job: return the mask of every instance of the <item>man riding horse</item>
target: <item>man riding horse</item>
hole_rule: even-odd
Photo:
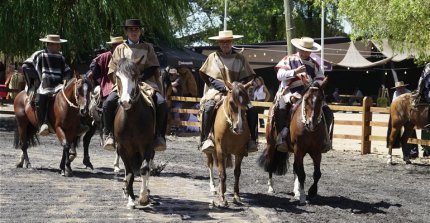
[[[412,95],[413,99],[413,107],[417,107],[419,103],[429,104],[430,107],[430,63],[427,63],[425,67],[419,80],[417,89],[414,91]],[[428,129],[430,128],[430,124],[427,124],[424,128]],[[430,123],[430,111],[428,114],[428,122]]]
[[[167,122],[167,114],[168,110],[165,99],[160,92],[162,89],[160,81],[159,67],[160,65],[152,45],[146,42],[142,41],[140,37],[143,32],[142,29],[141,21],[137,19],[129,19],[125,21],[124,28],[128,39],[123,43],[117,46],[113,53],[112,58],[109,64],[109,69],[108,74],[111,81],[115,84],[115,78],[114,73],[121,58],[127,58],[132,60],[137,65],[140,76],[140,80],[151,86],[155,91],[153,97],[156,113],[156,126],[154,151],[164,151],[166,148],[165,134]],[[114,150],[113,129],[113,124],[118,104],[118,95],[117,90],[113,90],[106,99],[103,104],[103,114],[105,142],[103,148],[109,150]]]
[[[47,114],[49,110],[50,98],[63,87],[63,80],[68,80],[73,76],[70,67],[66,64],[64,56],[60,53],[62,43],[68,42],[64,39],[60,39],[60,35],[48,35],[44,38],[39,40],[46,43],[46,48],[35,52],[24,62],[23,69],[27,83],[27,92],[36,92],[35,102],[37,113],[39,128],[39,135],[45,136],[49,133],[48,120]]]
[[[201,108],[203,112],[202,119],[200,146],[203,153],[212,153],[214,150],[214,141],[208,136],[212,130],[214,121],[216,104],[227,91],[224,80],[240,82],[244,84],[251,80],[255,77],[255,73],[244,56],[240,53],[235,52],[232,48],[234,39],[244,37],[240,35],[234,35],[230,29],[225,31],[220,31],[218,36],[210,37],[211,40],[217,40],[220,47],[219,51],[211,53],[200,69],[199,72],[202,78],[206,83],[204,95],[201,102]],[[257,128],[258,114],[256,108],[249,104],[246,113],[249,127],[251,135],[251,139],[248,143],[248,152],[253,152],[257,151]]]
[[[313,81],[322,82],[325,77],[320,68],[320,65],[315,60],[310,57],[310,53],[320,51],[321,47],[319,44],[315,43],[313,39],[308,37],[303,37],[299,39],[295,38],[290,41],[297,48],[298,52],[296,54],[285,56],[276,66],[277,70],[277,79],[281,82],[274,103],[274,114],[276,130],[278,136],[276,146],[278,150],[284,152],[288,151],[287,138],[289,129],[288,129],[290,118],[290,110],[295,101],[301,98],[305,86],[313,82]],[[333,119],[333,114],[329,107],[325,104],[323,107],[323,111],[328,128]],[[331,141],[328,134],[327,134],[324,147],[325,152],[331,149]]]

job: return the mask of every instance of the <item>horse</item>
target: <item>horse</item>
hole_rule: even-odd
[[[429,111],[429,106],[426,104],[418,104],[416,108],[413,107],[411,103],[412,101],[412,97],[411,93],[407,93],[401,95],[395,99],[392,103],[390,107],[390,123],[388,127],[389,135],[387,135],[388,147],[388,157],[387,164],[393,164],[392,159],[392,150],[397,135],[400,134],[402,127],[404,128],[404,132],[401,136],[400,140],[403,152],[404,159],[407,164],[410,164],[409,156],[408,151],[404,151],[407,146],[407,141],[411,136],[414,130],[414,128],[419,129],[423,129],[425,125],[429,123],[427,119],[427,115]]]
[[[321,176],[320,166],[321,162],[324,141],[327,133],[326,126],[323,119],[322,109],[324,102],[324,89],[327,83],[326,77],[320,85],[315,82],[305,88],[303,96],[292,108],[291,119],[289,126],[290,132],[290,150],[294,155],[294,162],[293,167],[295,179],[294,188],[294,198],[299,200],[301,205],[306,203],[306,196],[304,190],[304,184],[306,176],[303,164],[303,159],[306,154],[309,154],[313,161],[314,167],[313,177],[314,181],[308,192],[310,198],[317,196],[318,186],[318,182]],[[268,183],[269,187],[268,193],[274,193],[272,174],[285,175],[288,169],[288,160],[289,156],[288,152],[281,152],[276,150],[276,135],[270,134],[277,131],[270,131],[274,123],[268,122],[266,129],[266,135],[267,145],[265,149],[258,159],[259,166],[269,173],[269,179]]]
[[[114,119],[114,134],[117,147],[117,151],[123,161],[125,169],[125,187],[124,194],[128,199],[127,208],[135,208],[133,186],[135,172],[139,171],[142,179],[139,202],[142,205],[147,205],[149,202],[149,193],[148,186],[150,171],[150,163],[154,155],[154,147],[153,142],[154,138],[155,116],[153,108],[145,101],[143,94],[140,89],[138,73],[136,65],[129,59],[124,58],[119,61],[117,69],[115,73],[118,87],[119,103],[120,105]]]
[[[88,113],[89,97],[92,86],[90,82],[86,79],[71,78],[66,84],[54,97],[50,103],[52,103],[47,114],[51,132],[55,132],[63,148],[63,153],[60,165],[60,170],[63,175],[68,177],[73,175],[71,164],[76,155],[76,149],[78,142],[78,136],[80,125],[80,118]],[[27,151],[28,147],[36,145],[38,142],[37,129],[38,131],[38,120],[34,106],[28,101],[29,99],[25,91],[21,91],[14,100],[14,109],[17,126],[15,133],[14,144],[15,148],[19,148],[23,151],[20,159],[16,166],[21,169],[25,163],[26,168],[31,167]],[[88,152],[85,153],[88,157]]]
[[[246,90],[252,85],[252,80],[244,85],[238,82],[231,83],[226,80],[225,84],[228,90],[227,94],[216,112],[213,130],[213,136],[215,148],[215,152],[211,154],[207,154],[207,164],[209,168],[210,184],[210,191],[214,193],[216,192],[213,178],[213,166],[214,162],[218,166],[219,178],[219,197],[220,201],[219,206],[224,207],[228,205],[224,195],[226,191],[226,167],[232,167],[232,155],[235,155],[235,161],[234,174],[235,178],[234,189],[234,198],[233,202],[240,202],[239,189],[239,179],[241,172],[241,163],[244,156],[247,156],[247,144],[250,139],[250,132],[246,117],[246,112],[250,100]]]

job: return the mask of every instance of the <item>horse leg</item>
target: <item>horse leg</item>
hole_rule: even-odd
[[[135,198],[133,190],[134,174],[134,173],[131,167],[125,163],[124,162],[126,172],[125,181],[124,196],[128,198],[127,208],[132,209],[135,207],[135,203],[134,202]]]
[[[391,127],[391,131],[389,137],[388,149],[387,164],[393,164],[392,159],[392,151],[393,145],[397,136],[400,132],[400,128],[394,127],[389,126],[390,129]]]
[[[225,199],[226,185],[226,169],[225,164],[226,158],[221,152],[217,152],[218,167],[219,177],[219,191],[220,207],[225,207],[229,205]]]
[[[61,168],[64,172],[64,176],[66,177],[70,177],[74,175],[73,174],[71,167],[71,162],[69,158],[70,152],[70,147],[71,147],[69,143],[66,143],[63,147],[63,156],[60,165],[60,170]]]
[[[313,160],[314,166],[314,170],[313,177],[314,181],[312,185],[308,191],[308,194],[309,198],[312,198],[316,196],[318,191],[318,183],[321,176],[320,163],[321,165],[321,153],[317,153],[317,154],[310,155]]]
[[[148,190],[150,171],[150,165],[146,158],[142,164],[142,165],[140,169],[140,174],[142,179],[140,192],[139,203],[141,205],[145,205],[149,204],[149,188]]]
[[[213,159],[212,154],[206,154],[207,158],[207,162],[209,173],[210,180],[209,178],[209,180],[210,192],[214,195],[216,194],[216,190],[214,184],[213,168],[214,158]]]
[[[295,198],[299,200],[300,204],[304,204],[306,201],[306,196],[304,190],[304,184],[306,176],[305,173],[303,163],[303,155],[301,155],[295,154],[294,161],[294,166],[293,164],[294,171],[296,175],[295,180],[295,190],[294,188],[295,194]],[[294,150],[297,151],[297,149]]]
[[[268,193],[273,194],[271,193],[275,193],[275,192],[273,188],[273,182],[272,175],[273,175],[271,171],[269,173],[268,188],[269,186],[268,191]]]
[[[31,168],[31,164],[29,160],[27,151],[28,147],[28,143],[23,143],[21,146],[21,150],[22,150],[19,162],[16,165],[17,168],[21,168],[25,165],[26,168]]]
[[[116,150],[116,152],[114,162],[114,173],[119,173],[121,169],[120,169],[119,165],[119,161],[120,157],[118,153],[118,150]]]
[[[84,164],[86,168],[91,168],[92,170],[94,169],[92,164],[90,160],[89,151],[89,145],[92,138],[96,130],[96,125],[92,125],[89,131],[85,133],[85,134],[83,138],[83,145],[84,151],[83,164]]]
[[[241,173],[241,163],[243,158],[244,157],[240,155],[236,155],[235,158],[235,165],[234,174],[235,178],[234,189],[234,195],[233,202],[238,203],[242,202],[241,201],[239,194],[239,180]]]
[[[414,130],[413,131],[413,126],[407,125],[404,126],[404,131],[401,138],[401,143],[403,156],[403,160],[404,160],[406,164],[411,164],[410,157],[410,147],[408,143],[407,144],[407,140],[411,137]]]

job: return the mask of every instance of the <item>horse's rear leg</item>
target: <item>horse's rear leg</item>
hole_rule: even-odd
[[[274,189],[273,188],[273,181],[272,176],[273,176],[272,172],[269,172],[268,188],[268,193],[273,194],[271,193],[275,193]]]
[[[218,153],[217,156],[218,163],[219,181],[219,194],[220,202],[219,206],[221,207],[225,207],[228,206],[228,203],[225,198],[226,186],[226,171],[225,162],[226,158],[220,153]]]
[[[294,188],[295,198],[296,199],[300,201],[300,204],[302,204],[306,203],[306,196],[304,190],[304,184],[306,176],[305,173],[303,163],[303,156],[299,156],[295,154],[294,162],[293,169],[294,167],[295,177],[295,184]]]
[[[125,163],[124,162],[126,174],[125,179],[124,185],[125,185],[124,191],[124,195],[127,199],[128,198],[127,208],[132,209],[135,207],[135,203],[134,202],[135,198],[133,190],[134,174],[134,173],[131,167]]]
[[[390,118],[389,125],[389,130],[387,131],[391,131],[389,135],[388,150],[387,160],[387,164],[393,164],[392,159],[392,151],[393,145],[397,136],[400,132],[401,127],[393,127],[391,122],[393,121]]]
[[[210,180],[209,183],[210,188],[210,192],[214,195],[216,194],[216,188],[215,190],[214,180],[213,169],[214,159],[212,155],[213,154],[206,154],[207,158],[207,162],[209,173]]]
[[[238,203],[236,202],[240,203],[241,201],[239,194],[239,181],[241,173],[241,163],[243,158],[244,157],[240,155],[236,155],[235,158],[235,165],[234,174],[235,178],[234,189],[234,195],[233,202]]]
[[[24,166],[27,168],[31,168],[31,163],[30,163],[27,151],[28,145],[24,145],[26,146],[22,146],[22,151],[19,162],[16,165],[17,168],[22,168]]]
[[[312,156],[311,156],[313,160],[314,166],[314,170],[313,177],[314,181],[308,192],[309,198],[312,198],[316,196],[318,191],[318,183],[321,176],[320,164],[321,162],[321,154],[316,154]]]
[[[403,156],[403,160],[404,160],[406,164],[411,164],[410,157],[410,145],[407,143],[408,139],[412,136],[413,130],[414,132],[413,126],[407,125],[405,126],[404,127],[404,132],[401,138],[401,143]]]
[[[150,170],[150,166],[149,162],[145,159],[142,164],[142,165],[140,169],[140,173],[142,180],[140,192],[139,203],[141,205],[145,205],[149,204],[149,188],[148,190],[149,182]]]

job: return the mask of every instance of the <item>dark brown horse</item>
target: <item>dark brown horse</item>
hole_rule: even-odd
[[[428,105],[424,104],[418,105],[417,108],[413,108],[412,103],[411,93],[407,93],[401,95],[395,99],[392,103],[390,107],[390,125],[388,126],[390,134],[388,136],[388,158],[387,163],[392,165],[392,149],[397,135],[400,134],[402,127],[404,128],[403,133],[401,136],[400,140],[402,148],[403,148],[403,153],[406,163],[410,163],[409,158],[408,159],[409,154],[405,154],[406,151],[404,150],[407,146],[407,141],[411,136],[414,130],[414,128],[421,129],[427,124],[428,124],[427,115],[429,111]]]
[[[294,190],[295,198],[299,200],[301,204],[306,203],[306,196],[304,190],[304,183],[306,177],[303,164],[303,159],[306,154],[310,155],[313,161],[314,167],[314,171],[313,175],[314,181],[308,192],[309,197],[311,198],[317,195],[318,188],[317,184],[321,176],[320,166],[324,142],[326,134],[326,127],[323,118],[322,109],[324,101],[324,94],[323,90],[327,83],[327,77],[320,85],[315,83],[305,89],[302,99],[297,102],[292,112],[291,121],[289,126],[290,130],[290,138],[292,151],[294,154],[294,163],[293,165],[295,177],[295,183]],[[288,163],[288,153],[280,152],[276,150],[276,137],[269,134],[276,131],[269,131],[272,127],[273,123],[269,123],[266,128],[267,147],[263,152],[259,159],[259,164],[265,171],[269,172],[269,192],[273,192],[273,185],[272,174],[284,175],[287,171]]]
[[[212,154],[207,154],[207,163],[209,168],[210,178],[210,190],[215,193],[215,188],[213,178],[213,168],[214,160],[218,167],[219,175],[219,195],[220,201],[219,206],[227,206],[228,204],[224,196],[226,189],[226,167],[232,167],[232,155],[235,155],[234,176],[235,176],[234,191],[234,202],[240,202],[239,189],[239,179],[241,172],[241,163],[244,156],[247,156],[247,144],[250,139],[250,132],[247,121],[246,114],[247,106],[250,101],[247,92],[247,88],[252,85],[252,81],[244,85],[238,82],[233,82],[231,85],[227,80],[226,85],[228,92],[218,109],[215,115],[215,119],[213,132],[213,136],[215,148],[215,152]]]
[[[76,148],[78,140],[78,134],[80,126],[80,118],[88,113],[88,109],[89,97],[92,86],[90,82],[86,79],[81,79],[73,78],[67,82],[66,86],[55,95],[52,105],[48,111],[48,118],[51,132],[55,132],[63,148],[63,153],[60,165],[61,172],[66,176],[72,176],[72,170],[70,166],[71,162],[76,155]],[[36,116],[36,110],[28,101],[27,95],[25,91],[21,91],[14,100],[14,108],[17,125],[17,133],[14,142],[16,148],[21,148],[22,154],[17,167],[22,167],[25,162],[27,169],[30,165],[27,150],[29,146],[34,145],[37,141],[38,120]]]
[[[153,144],[153,140],[155,120],[154,112],[150,105],[145,102],[143,94],[140,90],[138,74],[135,64],[131,60],[123,58],[119,61],[116,76],[118,88],[119,101],[120,105],[116,114],[114,124],[114,134],[117,145],[117,150],[125,166],[125,194],[128,198],[127,208],[135,208],[133,187],[134,177],[135,172],[139,172],[142,179],[139,202],[142,206],[149,203],[149,193],[148,186],[150,171],[150,162],[154,155]]]

